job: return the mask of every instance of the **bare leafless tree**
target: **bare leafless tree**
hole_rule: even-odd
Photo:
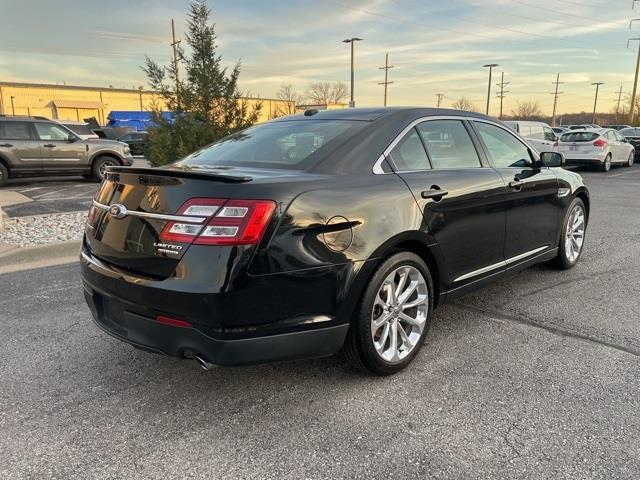
[[[451,105],[451,108],[459,110],[470,111],[475,111],[475,106],[467,97],[463,96],[462,96]]]
[[[346,84],[342,82],[336,82],[332,83],[328,82],[317,82],[311,84],[308,89],[306,94],[310,102],[316,104],[323,105],[339,103],[343,102],[347,96],[348,89]]]
[[[282,84],[277,94],[277,98],[281,101],[275,107],[274,116],[277,117],[294,114],[296,110],[296,105],[303,103],[303,97],[294,90],[291,84]]]
[[[517,102],[517,106],[516,109],[511,111],[513,117],[520,120],[538,120],[544,116],[539,105],[537,101],[525,101],[523,102]]]

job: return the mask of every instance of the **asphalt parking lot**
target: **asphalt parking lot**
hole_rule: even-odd
[[[3,189],[13,190],[27,197],[31,201],[3,207],[3,211],[10,217],[17,217],[81,211],[88,211],[89,207],[99,185],[96,181],[78,176],[62,177],[47,177],[25,178],[10,179],[8,183]],[[148,166],[148,161],[142,157],[135,157],[134,166]]]
[[[376,378],[354,371],[339,358],[203,371],[193,362],[165,358],[141,352],[108,337],[94,326],[82,297],[76,264],[0,275],[0,478],[114,479],[119,478],[363,478],[566,478],[637,479],[640,475],[640,191],[640,165],[604,173],[582,172],[592,192],[592,211],[582,260],[573,270],[563,272],[537,266],[438,309],[424,349],[408,369],[394,377]]]

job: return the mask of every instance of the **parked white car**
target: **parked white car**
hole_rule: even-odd
[[[532,146],[539,152],[557,151],[558,142],[558,138],[556,134],[548,124],[542,122],[528,121],[507,121],[504,123],[517,132]]]
[[[613,164],[631,166],[634,162],[634,148],[625,137],[614,129],[600,129],[576,130],[565,133],[560,138],[558,151],[564,155],[567,165],[596,165],[603,171],[608,172]]]

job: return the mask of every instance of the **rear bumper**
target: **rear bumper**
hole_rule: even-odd
[[[158,323],[152,318],[122,309],[120,316],[112,314],[113,308],[105,309],[105,296],[85,285],[85,297],[94,319],[100,328],[117,339],[142,349],[169,356],[190,358],[197,354],[212,364],[231,366],[324,356],[334,354],[342,347],[349,325],[340,325],[303,331],[230,340],[225,340],[211,337],[194,328],[177,327]]]
[[[604,158],[574,158],[566,157],[566,164],[571,165],[602,165],[604,162]]]

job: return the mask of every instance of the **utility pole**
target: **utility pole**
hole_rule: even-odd
[[[552,126],[556,126],[556,117],[557,105],[558,97],[564,92],[559,92],[558,89],[559,85],[565,83],[559,81],[559,73],[557,73],[556,81],[551,83],[555,84],[555,91],[551,93],[554,97],[553,109],[552,116]]]
[[[618,93],[617,103],[616,110],[616,115],[615,120],[617,124],[618,122],[618,118],[620,105],[622,92],[623,86],[621,85],[619,90]]]
[[[387,53],[386,52],[385,61],[385,65],[381,67],[379,67],[379,69],[384,70],[384,82],[380,82],[379,85],[383,85],[384,87],[384,105],[386,108],[387,104],[387,89],[388,85],[394,83],[393,81],[388,81],[388,70],[395,67],[392,64],[391,67],[388,63],[389,58],[389,54]]]
[[[635,74],[633,88],[632,92],[630,109],[629,118],[629,124],[633,125],[634,122],[635,106],[636,97],[638,80],[638,76],[640,68],[640,42],[639,42],[637,56]],[[631,41],[636,41],[640,41],[640,37],[635,37],[637,38],[632,38],[627,41],[627,49]]]
[[[178,62],[178,52],[177,48],[180,43],[180,40],[176,40],[175,27],[174,19],[171,20],[172,38],[172,42],[171,44],[173,52],[173,64],[175,76],[176,90],[176,98],[178,95],[179,85]]]
[[[497,96],[497,98],[500,98],[500,114],[499,119],[502,120],[503,116],[503,101],[506,96],[505,94],[510,92],[504,90],[504,87],[510,83],[511,82],[504,82],[504,72],[501,72],[501,82],[496,84],[496,85],[500,87],[500,92]]]
[[[437,99],[437,108],[440,108],[442,100],[444,99],[445,95],[442,93],[436,93]]]
[[[13,96],[11,96],[10,99],[11,100],[12,116],[16,117],[15,116],[15,110],[14,101],[15,97]]]
[[[351,53],[350,88],[350,97],[349,108],[355,108],[354,91],[354,44],[358,41],[362,41],[362,39],[357,37],[353,37],[343,40],[343,43],[349,43],[351,48],[350,47]]]
[[[591,84],[596,87],[593,114],[592,123],[595,124],[596,116],[596,111],[598,94],[599,86],[605,83],[601,82],[595,82]]]
[[[498,64],[486,64],[482,66],[485,68],[489,68],[488,90],[487,94],[486,111],[486,115],[490,114],[489,113],[490,100],[491,90],[491,86],[492,70],[493,68],[498,66]]]

